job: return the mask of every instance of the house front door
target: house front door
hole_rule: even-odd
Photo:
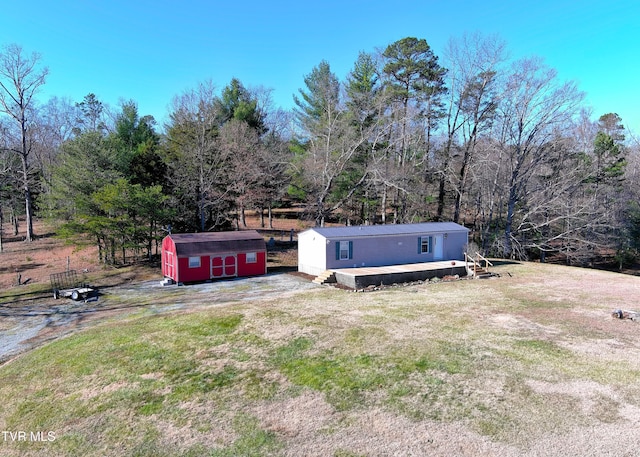
[[[443,243],[443,235],[441,234],[439,235],[435,235],[433,238],[433,257],[435,261],[437,261],[442,260],[444,256]]]
[[[211,277],[214,278],[231,277],[236,276],[236,272],[237,266],[236,256],[232,255],[228,255],[226,256],[213,256],[211,262]]]

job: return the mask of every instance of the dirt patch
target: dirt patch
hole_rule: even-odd
[[[597,415],[604,405],[608,405],[611,410],[615,410],[615,419],[623,417],[628,422],[630,426],[637,427],[640,422],[640,408],[634,406],[626,403],[624,411],[617,411],[620,404],[625,403],[625,399],[620,396],[611,386],[598,384],[592,381],[577,381],[561,383],[554,383],[532,380],[528,380],[527,383],[534,391],[545,394],[552,394],[571,397],[576,399],[579,403],[584,413],[592,416]]]
[[[342,415],[336,412],[325,400],[323,395],[317,392],[308,391],[297,397],[287,399],[283,401],[267,402],[256,405],[253,412],[261,421],[264,429],[291,438],[295,437],[302,442],[307,442],[315,435],[317,431],[330,426]]]
[[[23,236],[14,237],[3,241],[3,250],[0,254],[0,290],[15,288],[25,284],[49,284],[49,278],[50,274],[62,271],[66,271],[67,267],[83,272],[95,272],[100,268],[98,262],[97,248],[89,243],[68,244],[57,238],[40,222],[35,222],[34,229],[38,237],[30,243],[23,241]],[[5,224],[3,234],[9,230],[8,224]]]

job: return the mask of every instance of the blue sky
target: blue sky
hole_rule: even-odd
[[[574,80],[587,95],[586,102],[593,107],[595,117],[608,112],[617,112],[628,129],[640,134],[640,91],[637,84],[640,71],[640,5],[639,1],[545,0],[522,2],[502,0],[470,1],[423,0],[261,1],[184,1],[111,0],[107,1],[31,0],[23,2],[5,0],[0,2],[0,44],[17,43],[28,52],[39,52],[51,73],[38,99],[42,102],[53,96],[68,98],[77,103],[91,91],[102,101],[116,108],[120,100],[134,99],[138,104],[140,114],[152,114],[161,123],[165,120],[173,97],[209,78],[221,89],[235,76],[246,86],[263,86],[271,89],[275,105],[287,109],[293,107],[292,96],[304,85],[303,79],[321,60],[326,59],[341,80],[348,74],[360,51],[372,52],[408,35],[426,39],[436,55],[442,55],[448,39],[470,33],[499,34],[506,42],[512,59],[538,55],[557,71],[561,80]]]

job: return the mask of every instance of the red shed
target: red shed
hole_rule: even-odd
[[[165,237],[162,243],[162,273],[165,278],[169,278],[178,283],[203,281],[218,278],[251,276],[266,274],[266,265],[267,261],[266,244],[261,235],[255,231],[212,232],[177,234],[171,234]]]

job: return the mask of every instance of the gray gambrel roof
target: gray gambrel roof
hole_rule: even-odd
[[[459,232],[469,232],[469,229],[461,225],[451,222],[424,222],[426,223],[403,224],[374,225],[358,226],[332,227],[319,227],[308,229],[308,231],[313,231],[328,239],[337,238],[353,238],[371,236],[416,235],[434,233]]]
[[[242,252],[255,251],[263,251],[267,248],[264,239],[257,231],[251,230],[245,231],[210,232],[175,234],[167,235],[175,242],[176,253],[179,257],[190,256],[195,256],[220,253]]]

